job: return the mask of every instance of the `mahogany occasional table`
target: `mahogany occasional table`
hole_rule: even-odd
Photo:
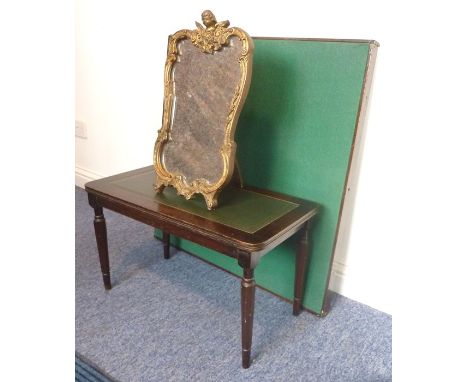
[[[153,187],[154,177],[153,165],[143,168],[90,182],[85,185],[89,201],[94,210],[94,225],[100,262],[105,288],[111,290],[111,285],[106,225],[103,211],[104,207],[159,229],[163,230],[164,258],[169,259],[169,238],[171,234],[214,250],[224,255],[237,259],[238,263],[243,269],[243,277],[241,281],[241,304],[242,366],[247,369],[250,365],[255,292],[254,269],[261,257],[293,235],[298,232],[294,293],[293,314],[298,316],[302,307],[302,299],[306,267],[309,250],[309,223],[318,212],[318,204],[265,190],[248,187],[229,187],[221,192],[219,207],[213,211],[208,211],[202,198],[186,200],[176,194],[174,189],[167,187],[162,194],[156,194]]]

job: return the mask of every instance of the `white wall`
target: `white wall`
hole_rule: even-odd
[[[437,188],[443,180],[434,176],[438,169],[436,155],[450,136],[449,129],[460,125],[455,112],[442,114],[439,96],[444,93],[449,97],[460,79],[455,73],[463,68],[454,36],[461,33],[461,14],[449,6],[450,20],[441,29],[438,16],[444,11],[426,2],[388,2],[377,7],[373,1],[344,1],[302,2],[293,0],[280,3],[253,2],[133,1],[100,1],[82,0],[77,2],[76,27],[76,119],[85,123],[88,139],[76,138],[76,179],[78,185],[89,179],[105,176],[151,164],[153,145],[162,117],[163,72],[168,34],[184,27],[192,27],[203,9],[212,9],[220,20],[228,18],[233,25],[239,25],[254,36],[312,37],[376,39],[380,44],[374,80],[373,95],[369,108],[367,129],[352,224],[347,240],[336,255],[331,287],[349,297],[389,313],[394,312],[393,289],[405,264],[423,250],[424,244],[414,245],[415,238],[424,243],[424,234],[432,234],[413,221],[412,212],[425,217],[430,200],[424,190]],[[456,149],[445,149],[444,156],[459,155]],[[460,98],[456,98],[451,105],[465,107]],[[451,147],[461,142],[450,142]],[[451,168],[441,174],[447,175]]]

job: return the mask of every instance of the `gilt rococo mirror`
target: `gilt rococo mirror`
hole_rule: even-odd
[[[182,29],[169,37],[164,77],[164,98],[162,127],[159,131],[154,150],[154,164],[156,175],[154,187],[159,194],[167,186],[175,186],[177,193],[189,199],[198,192],[204,196],[208,210],[217,207],[219,191],[231,180],[234,169],[236,146],[234,139],[235,128],[250,85],[253,50],[253,43],[249,35],[240,28],[229,27],[229,21],[218,22],[212,12],[207,10],[202,13],[203,26],[196,21],[197,30]]]

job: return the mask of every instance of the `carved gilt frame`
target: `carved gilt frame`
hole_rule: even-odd
[[[162,192],[166,186],[174,186],[178,194],[190,199],[196,193],[202,194],[206,202],[207,208],[211,210],[217,206],[219,193],[223,187],[227,185],[231,178],[234,170],[236,146],[234,135],[239,115],[247,95],[251,80],[253,49],[253,42],[249,35],[241,29],[236,27],[229,28],[229,21],[218,22],[211,11],[204,11],[201,16],[205,27],[196,22],[197,29],[193,30],[184,29],[177,32],[169,37],[167,57],[165,65],[164,80],[164,95],[162,127],[158,132],[158,136],[155,143],[153,160],[156,176],[154,186],[157,193]],[[171,119],[173,103],[173,96],[172,77],[173,69],[178,57],[178,42],[182,40],[187,39],[205,54],[212,54],[228,45],[231,37],[238,37],[242,43],[242,49],[238,62],[240,66],[240,78],[231,101],[224,128],[224,141],[218,152],[224,165],[222,175],[215,183],[211,183],[204,179],[195,179],[189,183],[184,175],[180,173],[170,173],[163,164],[163,147],[171,138]]]

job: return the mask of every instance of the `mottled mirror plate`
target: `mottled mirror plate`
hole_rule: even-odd
[[[163,120],[163,126],[159,132],[154,151],[154,164],[156,173],[155,190],[161,193],[166,186],[174,186],[179,194],[189,199],[197,192],[204,196],[208,209],[216,208],[219,191],[229,182],[233,172],[236,146],[233,137],[238,118],[250,85],[253,45],[249,36],[239,28],[228,28],[229,21],[217,22],[210,10],[202,13],[204,27],[197,23],[197,30],[182,30],[170,36],[165,71],[165,86]]]
[[[242,42],[236,37],[231,37],[229,45],[219,51],[209,54],[204,53],[187,39],[181,40],[178,44],[178,58],[172,69],[173,96],[172,101],[172,117],[170,123],[170,139],[164,146],[162,152],[162,162],[168,172],[184,174],[188,184],[199,179],[204,179],[211,185],[215,184],[223,175],[224,165],[220,150],[224,143],[226,118],[240,78],[240,68],[237,61],[242,49]]]

